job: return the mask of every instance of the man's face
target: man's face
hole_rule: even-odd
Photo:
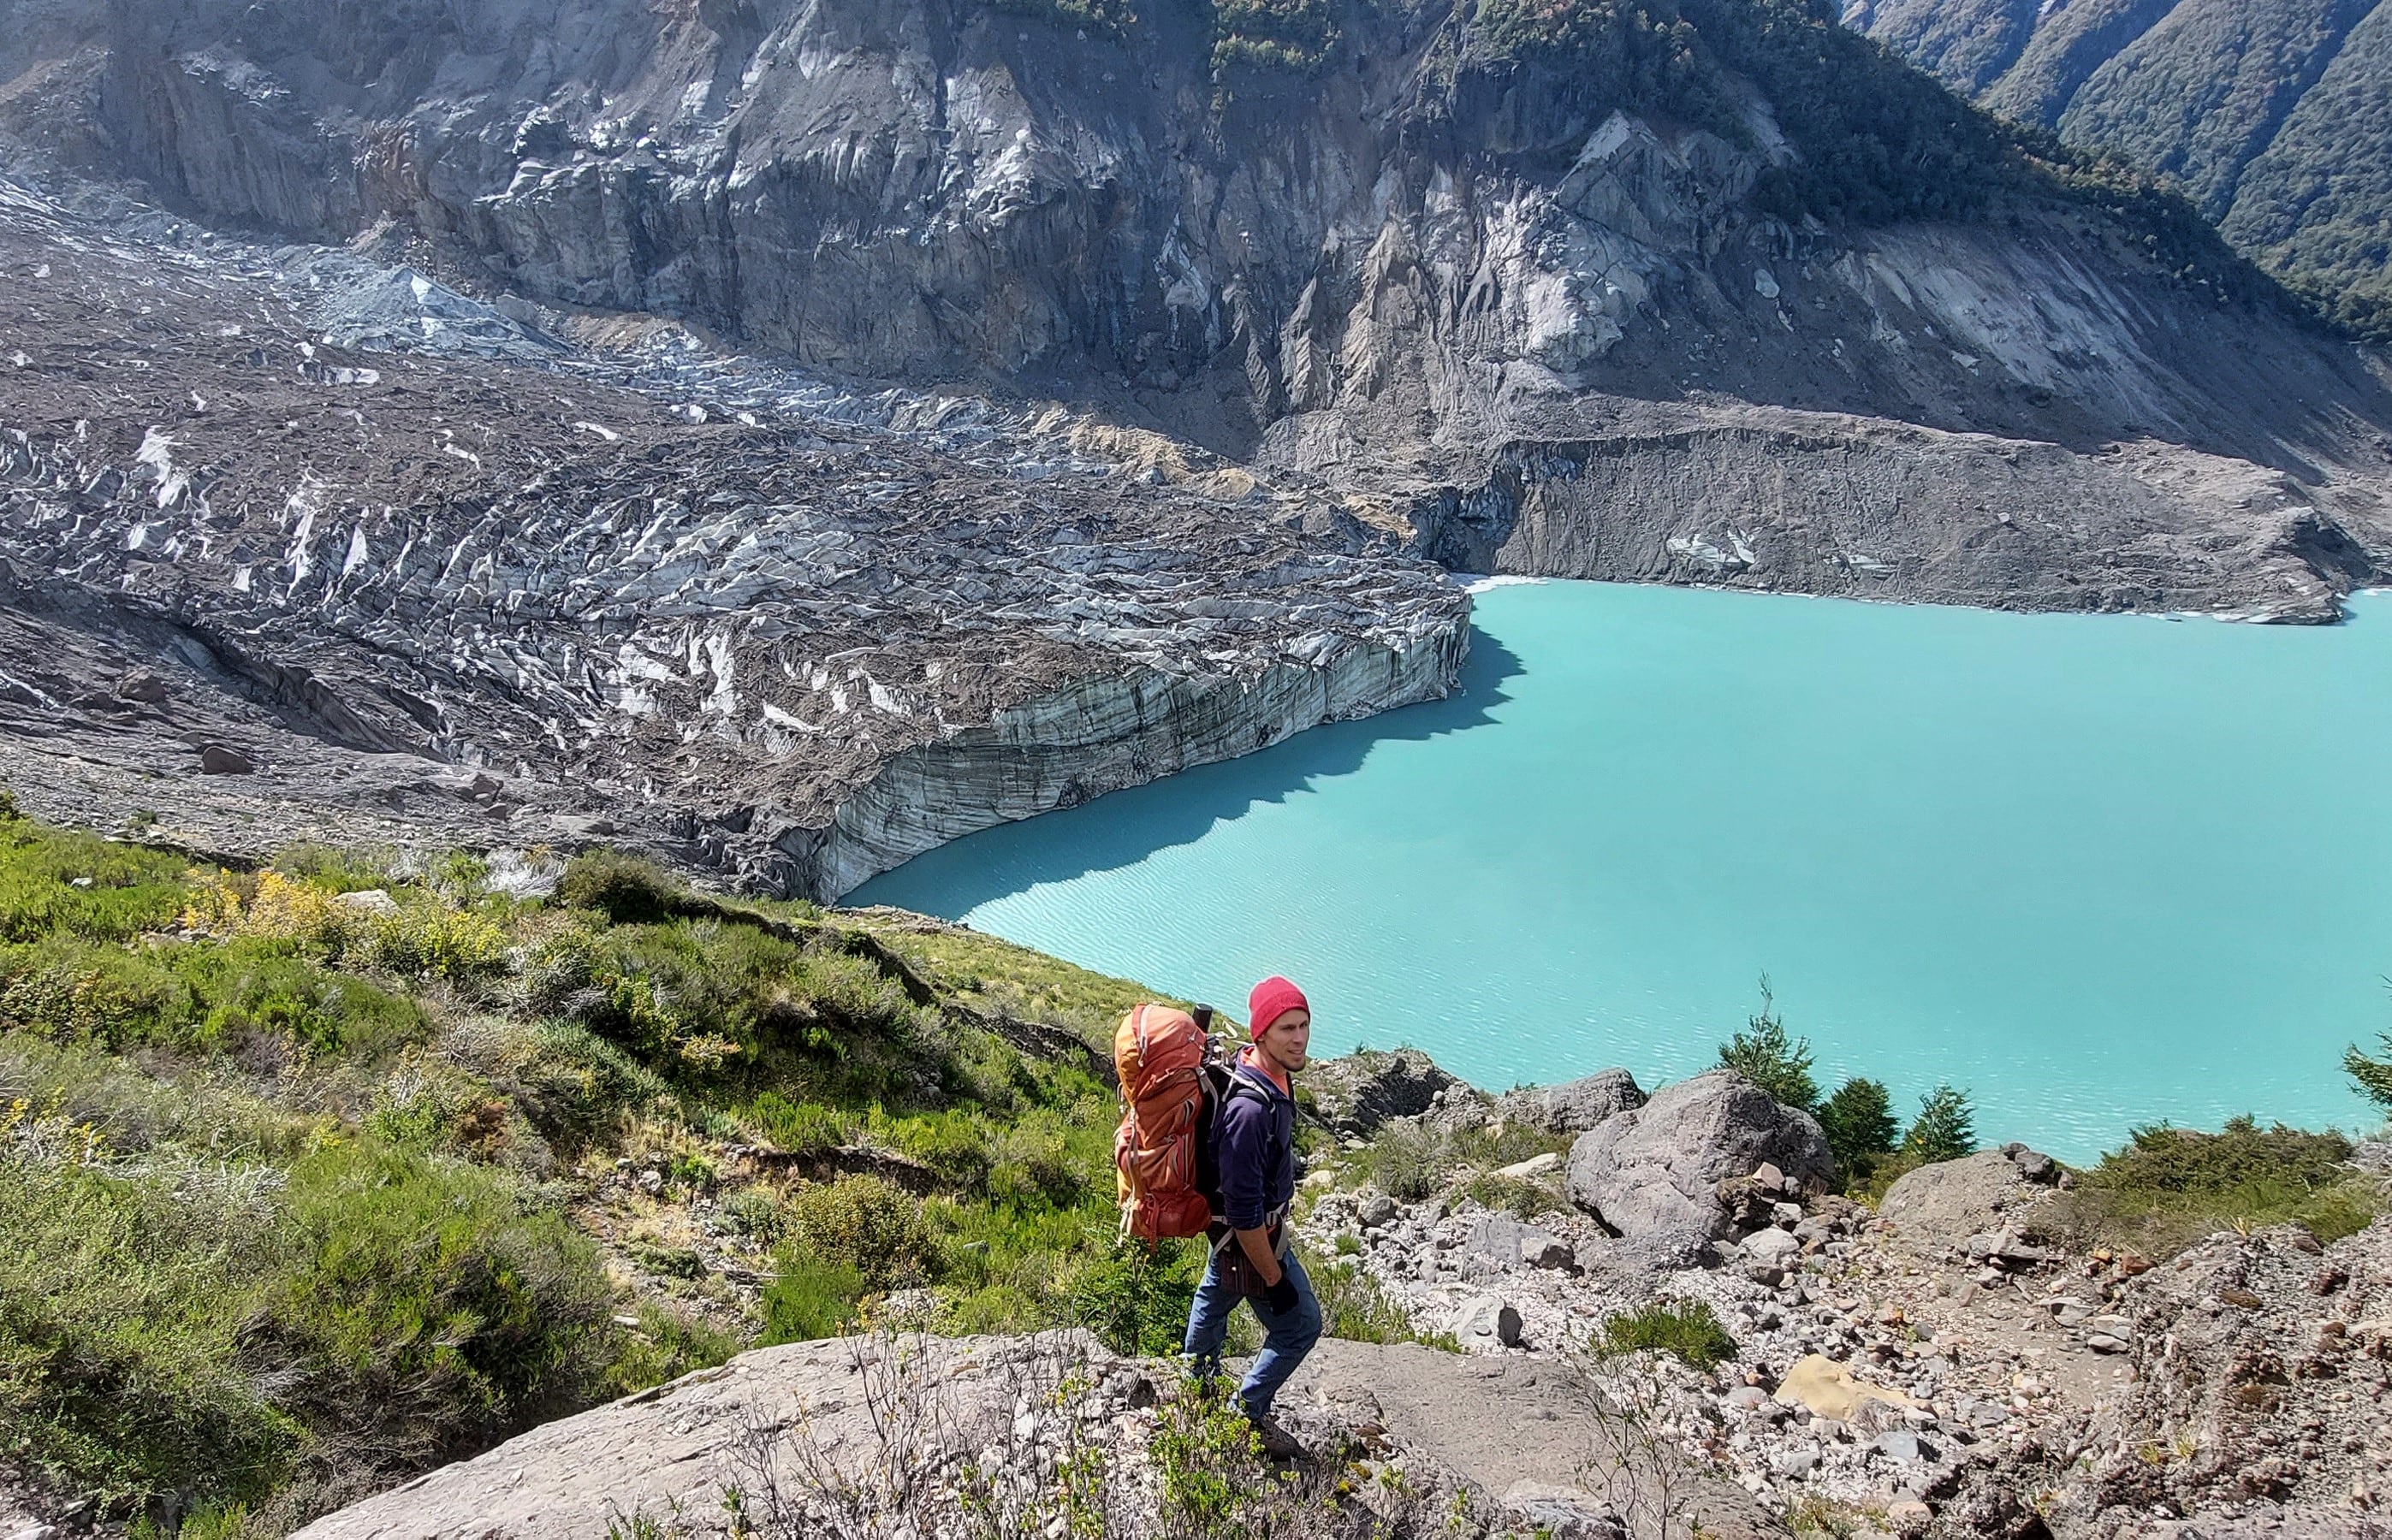
[[[1258,1041],[1258,1046],[1263,1055],[1282,1069],[1291,1073],[1305,1068],[1307,1059],[1310,1020],[1308,1012],[1300,1009],[1285,1013],[1266,1030]]]

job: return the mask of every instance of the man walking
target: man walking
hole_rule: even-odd
[[[1320,1337],[1323,1319],[1312,1288],[1290,1243],[1289,1211],[1294,1191],[1294,1110],[1291,1077],[1306,1064],[1310,1019],[1307,1001],[1296,985],[1276,975],[1254,987],[1249,999],[1251,1044],[1238,1054],[1230,1090],[1216,1111],[1213,1145],[1228,1234],[1217,1237],[1209,1265],[1194,1298],[1183,1348],[1202,1374],[1216,1374],[1229,1316],[1242,1298],[1251,1305],[1265,1332],[1265,1344],[1239,1389],[1241,1405],[1268,1454],[1285,1458],[1301,1451],[1296,1442],[1271,1415],[1274,1397]]]

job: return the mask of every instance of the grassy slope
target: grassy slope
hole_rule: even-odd
[[[0,1462],[201,1534],[269,1533],[540,1419],[711,1363],[754,1341],[814,1337],[893,1313],[954,1331],[1087,1323],[1124,1348],[1174,1348],[1199,1257],[1187,1246],[1153,1261],[1117,1250],[1110,1146],[1117,1108],[1101,1050],[1120,1012],[1148,992],[988,938],[911,920],[705,899],[631,861],[585,857],[547,903],[487,892],[479,864],[462,858],[405,872],[307,850],[251,874],[0,817]],[[1344,1313],[1357,1332],[1401,1330],[1360,1290]]]

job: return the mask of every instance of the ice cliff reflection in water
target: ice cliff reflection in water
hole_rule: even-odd
[[[1859,1070],[1890,1081],[1904,1108],[1940,1079],[1972,1089],[1988,1142],[2022,1136],[2081,1158],[2152,1119],[2210,1127],[2235,1112],[2346,1127],[2373,1120],[2337,1070],[2342,1047],[2392,1025],[2383,977],[2392,965],[2392,596],[2361,595],[2342,628],[2274,628],[2143,617],[2042,616],[1559,582],[1484,592],[1465,693],[1450,701],[1306,733],[1273,750],[964,840],[917,860],[851,898],[929,911],[1177,994],[1232,1003],[1263,973],[1284,969],[1312,991],[1320,1051],[1410,1043],[1490,1089],[1628,1065],[1646,1084],[1695,1071],[1753,1007],[1765,972],[1790,1027],[1814,1040],[1824,1079]]]

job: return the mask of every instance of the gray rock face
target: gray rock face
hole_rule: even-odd
[[[1925,1165],[1902,1176],[1891,1185],[1879,1206],[1879,1215],[1892,1224],[1897,1242],[1922,1256],[1969,1245],[1970,1237],[2025,1223],[2033,1207],[2049,1189],[2027,1182],[2018,1162],[2002,1151],[1989,1149],[1958,1159]]]
[[[686,1514],[695,1533],[723,1533],[701,1516],[720,1514],[726,1488],[740,1488],[754,1529],[786,1535],[822,1534],[822,1479],[827,1472],[876,1519],[893,1509],[887,1467],[902,1456],[916,1469],[971,1460],[991,1475],[1053,1471],[1058,1449],[1091,1450],[1104,1460],[1105,1534],[1136,1538],[1159,1533],[1147,1442],[1156,1423],[1157,1378],[1073,1333],[1030,1339],[855,1338],[758,1350],[671,1384],[537,1428],[478,1457],[454,1463],[306,1525],[300,1540],[587,1540],[636,1516],[654,1528]],[[1583,1391],[1550,1366],[1498,1356],[1469,1362],[1417,1344],[1376,1345],[1328,1339],[1317,1346],[1278,1404],[1301,1436],[1340,1443],[1363,1425],[1402,1455],[1407,1483],[1373,1504],[1373,1517],[1403,1533],[1433,1533],[1446,1525],[1462,1487],[1488,1501],[1504,1528],[1521,1528],[1575,1507],[1591,1524],[1603,1513],[1593,1495],[1567,1485],[1595,1432]],[[1760,1540],[1780,1527],[1741,1491],[1710,1482],[1672,1450],[1605,1491],[1615,1496],[1697,1490],[1707,1530],[1728,1540]],[[944,1509],[924,1526],[942,1534],[968,1529]],[[1627,1532],[1611,1521],[1574,1532],[1608,1540]],[[1045,1395],[1068,1373],[1083,1389]]]
[[[1489,1214],[1476,1221],[1467,1244],[1471,1253],[1506,1270],[1520,1268],[1566,1269],[1575,1265],[1577,1255],[1568,1242],[1542,1229],[1502,1215]]]
[[[1417,1049],[1404,1048],[1391,1051],[1365,1050],[1320,1062],[1305,1072],[1302,1084],[1323,1119],[1341,1133],[1368,1137],[1391,1119],[1421,1116],[1430,1110],[1439,1094],[1464,1084]]]
[[[1723,1180],[1748,1175],[1762,1163],[1777,1165],[1787,1182],[1816,1191],[1831,1184],[1835,1171],[1823,1132],[1808,1114],[1781,1106],[1734,1071],[1722,1068],[1665,1088],[1642,1107],[1623,1112],[1580,1137],[1570,1154],[1566,1189],[1571,1201],[1625,1237],[1672,1229],[1693,1229],[1716,1239],[1731,1234],[1732,1219],[1714,1190]]]
[[[123,0],[99,21],[18,29],[28,56],[84,84],[0,100],[0,141],[45,162],[143,180],[170,204],[220,221],[337,242],[385,229],[535,304],[678,316],[812,365],[878,377],[985,379],[1116,408],[1334,496],[1438,560],[1472,569],[1699,581],[2039,607],[2230,609],[2314,619],[2384,565],[2386,395],[2360,359],[2266,305],[2220,301],[2129,252],[2140,239],[2087,210],[2015,206],[1999,220],[1873,230],[1791,227],[1754,193],[1786,147],[1764,102],[1749,138],[1635,117],[1556,66],[1496,58],[1465,2],[1409,0],[1357,20],[1316,74],[1214,80],[1208,6],[1150,6],[1120,36],[1022,8],[942,0],[756,0],[665,15],[632,0],[464,0],[439,7],[237,0]]]
[[[1644,1105],[1646,1099],[1631,1072],[1623,1068],[1612,1068],[1556,1085],[1521,1088],[1499,1098],[1498,1110],[1502,1116],[1558,1133],[1578,1133],[1589,1131],[1614,1115]]]

